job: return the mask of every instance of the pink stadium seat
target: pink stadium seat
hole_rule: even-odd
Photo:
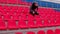
[[[14,34],[23,34],[21,32],[17,32]]]
[[[19,15],[12,15],[13,18],[11,19],[16,20],[21,20],[21,16]],[[19,18],[19,16],[20,16],[20,17]]]
[[[1,21],[0,22],[0,30],[5,30],[6,29],[6,25],[5,22]]]
[[[12,11],[17,11],[18,7],[19,6],[10,6],[12,7]]]
[[[47,34],[54,34],[56,33],[51,30],[49,30],[48,29]]]
[[[32,32],[30,31],[25,34],[35,34],[35,32]]]
[[[21,1],[23,0],[18,0],[18,4],[25,5],[29,4],[26,2]],[[24,0],[24,1],[25,1],[26,0]]]
[[[0,0],[0,3],[7,3],[7,0]]]
[[[35,21],[28,20],[28,23],[27,24],[29,28],[34,28],[38,26],[35,25],[37,24],[33,22]]]
[[[24,7],[20,6],[18,9],[18,13],[19,11],[20,13],[24,12]]]
[[[13,4],[17,4],[17,0],[8,0],[7,4],[8,3]]]
[[[0,20],[3,20],[1,14],[0,16]]]
[[[55,32],[55,34],[60,34],[60,29],[56,29]]]
[[[28,14],[27,20],[34,20],[34,16],[33,16],[30,14]]]
[[[42,20],[43,19],[38,19],[40,20],[36,20],[36,26],[39,27],[43,27]]]
[[[24,7],[24,14],[29,14],[29,10],[30,11],[28,7]]]
[[[60,26],[60,19],[56,19],[55,25],[58,26]]]
[[[3,9],[3,6],[0,5],[0,11],[4,10]]]
[[[19,20],[18,25],[19,28],[28,28],[26,22],[22,20]]]
[[[44,34],[46,33],[42,30],[41,30],[36,33],[38,34]]]
[[[12,20],[8,20],[8,29],[17,29],[18,28],[16,22],[17,21]]]
[[[50,21],[48,25],[51,26],[55,26],[55,20],[54,19],[50,19]]]
[[[7,11],[11,11],[11,8],[13,7],[9,6],[3,6],[6,12]]]
[[[10,20],[11,19],[11,15],[3,15],[3,19],[6,20]]]

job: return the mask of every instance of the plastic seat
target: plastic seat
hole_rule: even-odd
[[[3,11],[3,6],[0,5],[0,11]]]
[[[3,20],[1,14],[0,16],[0,20]]]
[[[17,32],[14,34],[23,34],[21,32]]]
[[[46,26],[55,26],[55,20],[50,18],[50,19],[45,20],[48,22],[44,23],[48,25]]]
[[[60,19],[56,19],[55,24],[56,26],[60,26]]]
[[[23,20],[19,20],[18,25],[19,28],[28,28],[28,27],[25,21]]]
[[[7,29],[5,22],[1,21],[0,22],[0,30],[4,30]]]
[[[18,0],[18,4],[22,4],[22,5],[25,5],[26,4],[26,2],[23,2],[23,0]],[[26,1],[24,0],[24,1]]]
[[[35,22],[30,20],[29,19],[27,25],[29,28],[33,28],[37,27]]]
[[[6,12],[7,11],[11,11],[11,8],[13,7],[9,6],[3,6]]]
[[[55,34],[60,34],[60,29],[56,29],[55,32]]]
[[[21,15],[12,15],[13,18],[11,19],[16,20],[21,20]]]
[[[43,19],[38,19],[40,20],[36,20],[36,26],[39,27],[43,27],[42,20]]]
[[[47,33],[48,34],[54,34],[56,33],[52,30],[48,30]]]
[[[18,6],[10,6],[13,8],[10,10],[14,11],[17,11],[18,10]]]
[[[0,3],[7,3],[7,0],[0,0]]]
[[[17,21],[12,20],[8,20],[8,29],[17,29],[18,28],[16,22]]]
[[[28,14],[30,10],[29,11],[29,7],[24,7],[24,14]]]
[[[30,31],[25,34],[35,34],[35,32]]]
[[[24,12],[24,8],[25,7],[21,6],[18,8],[18,12]]]
[[[34,16],[33,16],[30,14],[29,13],[27,19],[30,20],[34,20]]]
[[[3,15],[3,19],[6,20],[10,20],[11,19],[11,15]]]
[[[15,0],[8,0],[7,4],[8,3],[13,4],[17,4],[17,1]]]
[[[44,34],[46,33],[42,30],[41,30],[36,33],[38,34]]]

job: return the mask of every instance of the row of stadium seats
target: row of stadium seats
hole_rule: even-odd
[[[48,8],[39,8],[38,12],[39,12],[40,15],[37,16],[37,14],[35,17],[30,14],[29,13],[30,9],[29,11],[29,7],[25,7],[21,6],[20,7],[16,6],[0,6],[0,30],[9,29],[13,29],[26,28],[30,28],[43,27],[48,26],[46,27],[51,26],[59,26],[60,24],[60,12],[55,11],[54,9]],[[5,23],[6,22],[8,23]]]
[[[60,29],[56,29],[55,31],[51,30],[47,30],[46,32],[43,30],[41,30],[36,33],[32,31],[29,31],[25,33],[28,34],[60,34]],[[14,34],[24,34],[21,32],[17,32]]]
[[[36,22],[32,20],[27,21],[23,20],[16,21],[12,20],[1,21],[0,19],[0,30],[13,29],[13,30],[15,29],[19,29],[23,28],[21,29],[32,28],[38,28],[36,27],[40,28],[38,27],[44,27],[55,26],[60,25],[60,21],[58,19],[57,22],[54,22],[52,19],[50,23],[46,20],[44,21],[40,20],[40,21],[37,20]]]
[[[22,2],[22,0],[0,0],[0,3],[9,4],[17,4],[28,5],[30,6],[32,4],[30,2],[26,3],[28,2]]]

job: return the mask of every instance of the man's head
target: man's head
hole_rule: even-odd
[[[39,3],[35,2],[31,5],[34,6],[38,6],[38,4]]]

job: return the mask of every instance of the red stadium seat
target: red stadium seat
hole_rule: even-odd
[[[30,31],[25,34],[35,34],[35,32],[32,32]]]
[[[17,0],[8,0],[8,2],[6,3],[13,4],[17,4]]]
[[[17,29],[18,28],[16,22],[17,21],[12,20],[8,20],[8,29]]]
[[[55,24],[56,26],[60,26],[60,19],[56,19]]]
[[[0,3],[7,3],[7,0],[0,0]]]
[[[24,11],[24,7],[20,6],[18,9],[18,12],[23,13]]]
[[[4,30],[7,29],[6,25],[4,21],[0,21],[0,30]]]
[[[50,19],[49,24],[47,25],[51,26],[55,26],[55,20],[54,19]]]
[[[0,20],[3,20],[2,15],[0,15]]]
[[[37,27],[35,22],[30,20],[29,19],[27,25],[29,28],[33,28]]]
[[[26,22],[22,20],[19,20],[18,25],[19,28],[28,28]]]
[[[60,34],[60,29],[56,29],[55,32],[55,34]]]
[[[40,20],[36,20],[36,26],[39,27],[43,27],[42,20],[43,19],[38,19]]]
[[[12,15],[13,18],[11,19],[16,20],[21,20],[21,15]]]
[[[42,30],[40,31],[38,31],[37,34],[44,34],[46,33]]]
[[[47,34],[55,34],[55,32],[51,30],[49,30],[48,29]]]
[[[6,20],[10,20],[11,19],[11,15],[3,15],[3,19]]]
[[[7,11],[11,11],[12,7],[10,6],[3,6],[6,12]]]
[[[28,7],[24,7],[24,14],[29,14],[29,10],[30,11]]]

